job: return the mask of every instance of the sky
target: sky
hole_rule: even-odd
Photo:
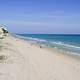
[[[11,33],[18,33],[23,34],[21,33],[34,34],[80,34],[80,0],[0,0],[0,25],[2,25],[6,27]]]

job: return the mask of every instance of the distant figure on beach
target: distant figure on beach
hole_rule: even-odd
[[[41,48],[42,48],[41,44],[40,47]]]

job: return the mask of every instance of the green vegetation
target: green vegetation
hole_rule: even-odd
[[[8,34],[8,32],[5,28],[4,29],[2,25],[0,28],[0,39],[4,39]]]

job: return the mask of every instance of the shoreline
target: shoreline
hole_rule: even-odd
[[[18,35],[13,36],[20,39],[21,39],[25,41],[26,41],[32,45],[33,45],[43,48],[53,51],[55,50],[60,52],[58,53],[64,53],[62,54],[66,53],[68,56],[70,53],[70,57],[71,55],[75,56],[80,57],[80,53],[78,51],[78,53],[74,51],[70,51],[63,49],[59,49],[59,48],[55,46],[56,47],[52,47],[49,45],[48,47],[48,43],[46,46],[44,43],[40,43],[36,41],[27,40],[25,37],[22,37]],[[73,47],[75,46],[69,45]],[[70,44],[65,44],[68,45]],[[80,48],[80,47],[76,47],[79,48]]]
[[[18,38],[16,38],[10,35],[11,36],[6,37],[3,41],[3,50],[1,52],[2,55],[7,56],[2,58],[5,59],[1,62],[0,60],[0,72],[2,75],[0,77],[1,80],[6,80],[4,79],[9,80],[80,80],[80,58],[78,58],[74,56],[70,56],[60,52],[55,49],[53,51],[46,48],[40,48],[39,46],[33,45],[32,45],[26,41]]]
[[[80,60],[80,54],[79,53],[67,52],[57,48],[53,47],[53,48],[45,46],[42,46],[36,43],[32,43],[32,42],[24,39],[20,37],[19,38],[17,34],[17,37],[12,36],[15,38],[21,40],[23,40],[23,42],[26,42],[32,46],[44,49],[49,51],[53,53],[54,53],[54,51],[63,55],[69,56],[70,57],[75,58]]]

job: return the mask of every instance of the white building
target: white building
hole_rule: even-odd
[[[3,31],[8,31],[3,27],[1,25],[0,30],[0,39],[3,39],[7,34]]]

